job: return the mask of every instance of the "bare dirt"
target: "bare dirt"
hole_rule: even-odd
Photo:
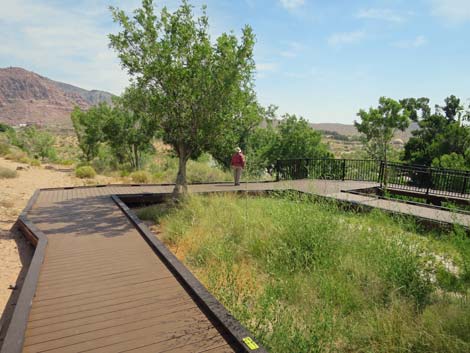
[[[0,314],[0,347],[3,329],[10,318],[20,288],[33,254],[33,248],[27,243],[22,234],[15,229],[14,225],[19,215],[36,189],[50,187],[79,186],[91,183],[74,176],[72,171],[55,166],[43,167],[29,167],[24,164],[10,161],[0,158],[0,166],[14,170],[18,167],[26,168],[18,171],[18,177],[11,179],[0,179]],[[99,176],[91,182],[92,183],[111,183],[116,181],[110,178]]]

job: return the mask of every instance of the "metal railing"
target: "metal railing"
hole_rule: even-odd
[[[293,159],[289,160],[278,160],[275,167],[277,180],[308,179],[347,180],[375,182],[390,189],[395,189],[417,194],[465,198],[470,198],[470,171],[464,171],[388,162],[388,163],[372,160],[324,159]]]

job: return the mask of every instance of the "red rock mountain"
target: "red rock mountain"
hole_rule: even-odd
[[[0,68],[0,121],[12,125],[18,125],[24,123],[34,123],[44,125],[71,126],[70,114],[75,106],[86,109],[101,102],[110,102],[112,95],[109,93],[101,91],[89,91],[70,85],[48,79],[37,74],[20,68],[11,67],[9,68]]]

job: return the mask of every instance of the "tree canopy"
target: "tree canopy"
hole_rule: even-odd
[[[371,108],[367,111],[362,109],[356,114],[361,118],[361,122],[355,121],[354,124],[359,132],[365,135],[364,143],[367,151],[371,158],[387,162],[387,158],[390,147],[390,143],[396,131],[399,130],[404,131],[410,124],[409,118],[410,114],[408,110],[404,108],[402,104],[390,98],[385,97],[381,97],[377,108]]]
[[[321,142],[321,135],[318,131],[314,130],[304,118],[295,115],[285,114],[275,127],[273,122],[268,121],[266,128],[257,128],[253,133],[248,140],[247,149],[247,158],[249,166],[254,173],[264,170],[271,171],[278,159],[289,159],[304,158],[315,159],[332,158],[333,156],[325,144]]]
[[[146,108],[141,106],[142,101],[138,92],[131,87],[127,89],[123,95],[114,99],[112,107],[106,104],[101,104],[86,111],[76,108],[72,113],[72,119],[76,134],[79,142],[79,146],[83,153],[83,157],[87,162],[91,162],[98,155],[101,145],[106,144],[111,150],[114,157],[119,164],[123,164],[128,163],[133,170],[139,170],[142,166],[142,154],[153,150],[152,142],[157,132],[155,121],[146,112]]]
[[[411,132],[412,136],[406,144],[404,152],[403,160],[409,163],[451,168],[454,163],[454,168],[461,169],[465,166],[470,169],[470,129],[467,123],[464,123],[470,119],[470,107],[466,108],[459,98],[452,95],[444,99],[444,106],[436,105],[433,113],[427,98],[421,98],[417,99],[411,98],[402,101],[410,111],[414,121],[418,122],[418,129]]]
[[[117,34],[110,34],[110,46],[116,50],[122,66],[128,73],[132,82],[141,92],[143,99],[147,100],[147,114],[151,115],[162,134],[163,141],[172,146],[179,159],[179,167],[176,183],[175,192],[183,192],[186,188],[186,164],[189,158],[195,158],[203,152],[212,152],[219,147],[233,143],[237,127],[253,125],[245,122],[258,119],[252,112],[257,108],[256,98],[253,90],[253,74],[255,66],[253,58],[254,36],[252,29],[248,26],[243,28],[240,41],[234,34],[223,33],[213,42],[209,35],[209,21],[204,7],[200,18],[195,18],[191,5],[185,0],[173,14],[165,7],[157,14],[152,0],[143,0],[140,8],[130,17],[123,11],[116,8],[111,8],[114,21],[120,25],[121,31]]]

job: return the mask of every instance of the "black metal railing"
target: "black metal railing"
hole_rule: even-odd
[[[464,171],[388,162],[388,163],[372,160],[324,159],[292,159],[290,160],[278,160],[275,167],[277,180],[308,179],[347,180],[375,182],[388,188],[429,195],[465,198],[470,198],[470,171]]]

